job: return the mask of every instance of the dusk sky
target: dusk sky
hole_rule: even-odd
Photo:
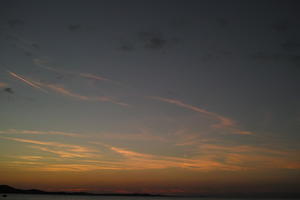
[[[0,183],[22,188],[35,188],[53,191],[130,192],[169,194],[225,194],[255,192],[285,192],[290,193],[300,191],[300,7],[299,1],[231,1],[212,0],[202,1],[149,0],[63,1],[29,0],[25,1],[1,0],[0,8]]]

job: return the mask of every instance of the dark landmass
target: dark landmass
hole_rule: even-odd
[[[64,191],[58,192],[51,192],[34,189],[25,190],[21,189],[17,189],[7,185],[0,185],[0,194],[11,194],[9,193],[18,194],[37,194],[44,195],[42,194],[51,195],[76,195],[95,196],[141,196],[148,197],[146,196],[153,197],[162,197],[167,195],[150,194],[138,193],[106,193],[100,194],[96,193],[80,192],[62,192]]]
[[[75,195],[96,196],[132,196],[153,197],[183,197],[188,198],[186,197],[192,198],[196,197],[197,198],[205,198],[246,198],[244,199],[251,198],[296,198],[300,198],[300,193],[286,193],[282,192],[272,193],[247,193],[249,194],[241,193],[212,195],[162,195],[158,194],[136,193],[100,193],[78,192],[66,192],[62,191],[58,192],[53,192],[45,191],[34,189],[25,190],[23,189],[19,189],[6,185],[0,185],[0,195],[11,194],[11,193],[16,194],[23,194],[56,195]]]

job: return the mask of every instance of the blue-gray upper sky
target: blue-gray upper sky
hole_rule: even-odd
[[[175,163],[158,163],[145,169],[185,168],[178,164],[184,158],[194,168],[203,169],[199,157],[209,169],[222,171],[227,169],[239,171],[241,167],[253,169],[254,165],[262,169],[289,169],[280,181],[291,184],[291,177],[298,176],[300,165],[295,152],[299,152],[300,110],[300,27],[299,2],[295,1],[133,1],[4,1],[0,2],[0,127],[2,150],[3,169],[9,169],[11,162],[24,162],[19,156],[39,156],[33,161],[42,166],[54,157],[63,158],[56,148],[67,148],[69,143],[97,149],[105,158],[92,157],[94,161],[114,159],[119,165],[127,166],[118,170],[142,170],[131,165],[140,165],[128,162],[138,158],[158,160],[171,160]],[[174,188],[155,188],[148,181],[148,191],[198,193],[203,191],[192,187]],[[64,171],[64,166],[74,165],[73,154],[68,154],[70,160],[60,164],[54,162],[51,169]],[[88,165],[85,159],[81,164],[96,170],[113,170],[114,162],[110,169],[99,169],[98,164]],[[22,144],[22,150],[12,150],[10,145]],[[125,163],[121,162],[117,155],[129,158]],[[50,141],[65,145],[57,146],[46,142]],[[187,181],[187,185],[194,185],[199,182]],[[279,157],[285,152],[286,161]],[[74,153],[70,147],[64,151]],[[218,151],[230,151],[227,155]],[[40,166],[38,170],[50,170]],[[141,164],[150,160],[139,160]],[[259,154],[267,154],[262,159]],[[131,188],[124,188],[130,191],[136,191]]]

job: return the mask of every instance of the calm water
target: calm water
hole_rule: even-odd
[[[5,197],[0,196],[0,200],[187,200],[229,200],[232,198],[200,198],[192,197],[194,198],[174,197],[120,197],[100,196],[86,196],[58,195],[34,195],[14,194],[9,194],[7,195],[9,196]],[[252,198],[242,199],[240,198],[234,198],[234,200],[260,200],[262,199]],[[274,199],[266,199],[269,200],[276,200]]]

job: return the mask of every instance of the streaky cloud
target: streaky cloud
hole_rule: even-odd
[[[43,145],[59,147],[67,147],[75,149],[81,149],[82,147],[77,145],[63,144],[64,143],[51,142],[36,140],[25,139],[21,138],[11,137],[7,137],[1,136],[1,138],[9,140],[11,140],[19,142],[35,144],[39,145]]]
[[[26,78],[19,75],[13,72],[8,71],[9,74],[13,77],[18,79],[19,80],[20,80],[30,86],[34,88],[38,89],[43,92],[48,92],[46,91],[33,81],[26,79]]]
[[[116,100],[112,97],[106,96],[97,96],[93,97],[81,95],[73,92],[72,91],[65,88],[64,86],[60,85],[45,83],[40,82],[28,79],[13,72],[8,71],[8,72],[11,76],[20,80],[30,86],[39,90],[43,92],[48,93],[47,90],[42,89],[45,88],[46,88],[56,92],[65,96],[74,97],[72,98],[78,99],[84,101],[93,101],[104,102],[108,102],[122,106],[129,106],[129,104]]]
[[[83,77],[90,79],[102,81],[110,81],[112,80],[103,77],[87,73],[79,73],[80,76]]]
[[[212,118],[212,119],[216,119],[220,121],[220,124],[215,125],[215,127],[233,126],[235,123],[232,119],[225,117],[216,113],[210,112],[204,109],[194,106],[184,103],[181,101],[174,99],[165,98],[161,97],[153,96],[149,98],[172,104],[197,112],[201,113]]]
[[[96,96],[94,97],[81,95],[73,92],[72,91],[65,88],[64,86],[60,85],[43,83],[39,83],[40,86],[44,87],[56,92],[65,96],[74,97],[72,98],[78,99],[84,101],[93,101],[104,102],[108,102],[122,106],[129,106],[129,104],[118,101],[111,97],[107,96]]]
[[[7,140],[9,140],[24,143],[32,144],[35,146],[29,146],[32,148],[51,153],[55,154],[62,158],[77,158],[75,157],[82,158],[92,158],[97,156],[97,150],[92,148],[79,145],[61,143],[57,142],[53,142],[36,140],[26,139],[14,137],[8,137],[0,136],[0,138]]]
[[[48,62],[45,60],[39,58],[35,58],[34,60],[33,58],[33,63],[38,66],[44,69],[58,73],[62,74],[66,74],[73,75],[81,77],[88,79],[97,80],[97,81],[101,81],[116,82],[112,80],[105,77],[103,77],[98,75],[87,73],[81,73],[70,71],[54,68],[47,65]]]
[[[39,160],[43,158],[42,156],[17,156],[17,158],[24,160],[34,161]]]
[[[250,135],[255,134],[249,131],[245,131],[238,129],[235,121],[227,117],[220,115],[220,114],[208,111],[199,107],[187,104],[179,100],[175,99],[166,98],[155,96],[150,96],[150,98],[156,100],[172,104],[197,112],[203,114],[209,118],[215,120],[219,121],[219,123],[213,125],[212,127],[214,128],[227,129],[231,131],[231,132],[235,134],[248,135]]]
[[[110,149],[115,152],[119,154],[124,156],[128,160],[123,161],[125,166],[127,165],[129,168],[136,169],[154,169],[177,168],[181,168],[193,170],[209,171],[219,169],[217,170],[232,171],[241,170],[244,168],[237,165],[231,165],[214,160],[210,159],[202,158],[184,158],[178,157],[166,156],[147,154],[137,152],[124,149],[111,146]]]
[[[159,136],[144,132],[138,133],[114,133],[111,132],[107,133],[100,133],[101,135],[101,137],[111,139],[124,140],[141,141],[158,141],[163,142],[168,141],[167,139],[161,136]]]
[[[0,134],[18,134],[35,135],[59,135],[73,137],[81,137],[83,136],[77,133],[64,132],[58,131],[44,131],[28,130],[21,130],[13,129],[10,129],[6,130],[0,131]]]
[[[31,148],[38,149],[38,150],[47,152],[55,154],[62,158],[88,158],[91,156],[88,154],[84,154],[75,152],[68,150],[56,150],[51,148],[38,146],[31,146]]]

